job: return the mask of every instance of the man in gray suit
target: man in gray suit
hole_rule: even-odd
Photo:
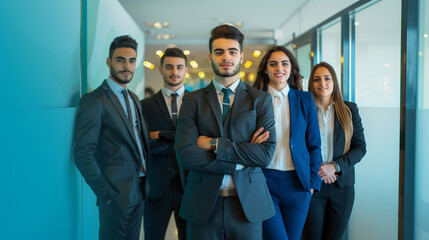
[[[131,81],[136,65],[137,42],[129,36],[121,36],[114,39],[111,44],[107,64],[110,69],[110,76],[97,89],[81,98],[76,120],[75,145],[74,153],[75,163],[82,175],[97,197],[97,203],[99,210],[100,229],[99,234],[99,239],[139,239],[143,210],[143,200],[145,189],[146,162],[148,154],[148,139],[146,126],[142,114],[141,106],[136,95],[127,89],[127,84]]]
[[[209,56],[215,76],[212,82],[205,88],[189,93],[184,96],[178,121],[175,145],[179,166],[189,172],[180,212],[180,216],[187,221],[187,239],[262,239],[262,221],[274,215],[273,203],[261,167],[266,167],[271,161],[275,147],[275,138],[274,117],[271,96],[265,92],[260,91],[245,84],[239,78],[238,73],[243,59],[242,46],[244,38],[243,34],[236,28],[228,25],[221,25],[212,30],[209,45],[210,52]]]

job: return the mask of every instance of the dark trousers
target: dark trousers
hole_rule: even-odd
[[[188,240],[262,240],[262,222],[252,223],[247,220],[243,211],[238,197],[220,197],[219,195],[212,213],[207,221],[202,224],[194,224],[190,222],[187,222],[187,234]]]
[[[99,240],[139,240],[144,207],[144,202],[143,200],[136,205],[126,208],[121,208],[112,201],[109,203],[98,201],[97,203],[99,210],[99,221],[100,225],[99,234]],[[145,177],[141,177],[139,183],[140,187],[140,191],[144,197],[145,189]]]
[[[172,178],[170,189],[166,191],[164,195],[157,199],[146,199],[145,203],[144,218],[144,225],[145,239],[152,240],[163,240],[169,223],[170,217],[173,211],[178,232],[178,240],[186,240],[186,221],[182,219],[179,215],[180,206],[181,204],[183,195],[180,191],[180,186],[177,184],[181,184],[179,178]]]
[[[332,240],[340,240],[347,226],[351,213],[354,201],[355,192],[353,187],[340,188],[337,183],[329,184],[322,183],[321,192],[315,192],[311,200],[310,207],[303,233],[303,239],[308,240],[323,240],[327,239]]]
[[[311,192],[305,191],[303,188],[295,171],[280,171],[268,169],[264,169],[264,173],[267,180],[267,184],[273,200],[274,206],[276,211],[276,215],[269,219],[263,222],[263,232],[264,240],[299,240],[301,236],[302,231],[306,218],[311,197]]]
[[[128,208],[119,208],[113,201],[109,204],[102,202],[98,202],[99,212],[99,222],[100,220],[99,239],[102,240],[138,240],[140,233],[144,202]]]

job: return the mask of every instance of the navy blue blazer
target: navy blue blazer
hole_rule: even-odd
[[[320,133],[317,112],[313,97],[310,93],[290,88],[288,95],[290,114],[290,147],[291,153],[298,177],[303,187],[306,191],[310,191],[311,187],[319,192],[321,184],[321,179],[318,174],[318,171],[321,165],[321,146]]]

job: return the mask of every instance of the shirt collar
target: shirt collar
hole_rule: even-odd
[[[124,88],[122,87],[116,82],[109,77],[108,76],[107,80],[106,80],[109,86],[115,94],[121,94],[123,89],[127,90],[127,88]]]
[[[334,102],[332,101],[330,105],[328,107],[327,111],[330,111],[334,106]],[[317,108],[318,109],[323,110],[323,108],[318,104],[316,104]]]
[[[216,90],[218,94],[220,93],[223,88],[225,88],[225,87],[213,78],[213,83]],[[239,77],[237,81],[236,81],[228,87],[233,93],[235,93],[238,86],[241,80]]]
[[[281,97],[279,98],[287,97],[290,90],[290,88],[288,84],[284,87],[284,88],[279,91],[276,90],[269,85],[268,86],[268,92],[274,97]]]
[[[163,86],[162,89],[162,94],[163,92],[164,96],[169,97],[171,97],[172,92],[173,93],[172,91],[168,89]],[[178,89],[175,93],[176,93],[180,96],[183,95],[183,94],[185,90],[185,88],[183,84],[182,87]]]

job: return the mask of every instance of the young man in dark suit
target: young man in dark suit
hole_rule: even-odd
[[[262,239],[262,221],[274,215],[273,203],[266,184],[266,180],[261,169],[270,163],[275,149],[275,138],[274,117],[271,96],[245,84],[240,80],[238,74],[243,58],[242,47],[244,36],[237,28],[227,25],[221,25],[212,30],[209,45],[209,59],[215,74],[213,81],[205,88],[189,93],[184,97],[178,122],[175,145],[179,166],[185,170],[189,170],[185,192],[183,198],[180,214],[187,222],[187,239],[247,239]]]
[[[177,120],[183,97],[186,91],[183,85],[183,81],[188,71],[187,66],[187,58],[181,49],[177,48],[167,48],[161,58],[159,70],[163,78],[164,83],[162,89],[152,96],[141,101],[144,116],[146,120],[149,129],[150,143],[150,157],[148,163],[148,167],[147,178],[150,191],[149,191],[145,202],[144,219],[145,239],[164,239],[172,211],[174,214],[179,240],[186,240],[186,222],[179,215],[179,211],[183,195],[183,191],[184,187],[181,182],[181,172],[178,165],[174,148],[174,141],[175,137]]]
[[[76,120],[75,145],[74,153],[75,163],[82,175],[97,197],[97,203],[99,210],[100,229],[99,234],[99,239],[139,239],[143,210],[143,206],[146,166],[149,148],[145,122],[143,118],[141,106],[136,95],[127,89],[127,84],[131,81],[136,65],[137,42],[129,36],[121,36],[114,39],[111,44],[107,64],[110,70],[110,76],[94,91],[82,96]]]

